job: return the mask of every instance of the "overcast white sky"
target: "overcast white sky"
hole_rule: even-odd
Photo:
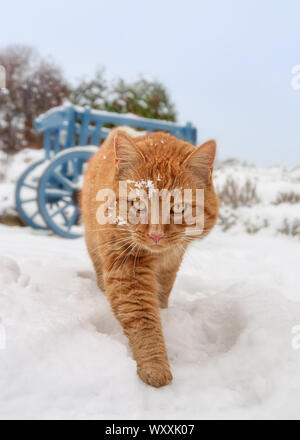
[[[259,164],[267,165],[280,163],[290,166],[300,165],[300,90],[295,90],[291,87],[292,67],[300,63],[300,2],[296,0],[202,0],[150,0],[106,0],[11,0],[0,3],[0,47],[12,43],[33,44],[43,55],[51,55],[61,66],[68,79],[73,80],[84,75],[92,76],[98,66],[105,66],[109,77],[121,76],[130,79],[136,78],[139,73],[147,73],[167,84],[178,109],[180,122],[192,121],[197,127],[199,143],[213,137],[218,141],[220,158],[237,157]]]

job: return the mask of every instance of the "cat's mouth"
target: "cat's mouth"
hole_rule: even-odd
[[[140,246],[146,250],[156,253],[162,252],[167,250],[168,249],[173,245],[169,243],[168,244],[168,240],[164,238],[160,239],[158,242],[154,242],[151,238],[146,238],[142,239],[139,237],[135,237],[135,242]]]
[[[163,244],[147,242],[146,244],[145,242],[145,247],[146,247],[153,252],[160,252],[170,247],[168,246]]]

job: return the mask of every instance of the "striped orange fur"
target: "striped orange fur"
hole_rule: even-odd
[[[216,221],[218,212],[218,200],[213,187],[212,172],[216,146],[214,140],[197,147],[164,133],[155,133],[133,138],[123,129],[114,129],[90,162],[85,177],[81,200],[86,244],[96,272],[99,287],[107,296],[113,311],[128,338],[137,366],[138,374],[143,381],[153,386],[158,387],[168,384],[172,379],[168,357],[161,326],[159,307],[164,308],[168,307],[168,299],[184,254],[190,242],[197,238],[202,238],[212,229]],[[106,188],[114,189],[119,203],[118,184],[120,180],[129,182],[134,190],[134,182],[147,181],[153,182],[157,190],[179,188],[204,189],[204,229],[192,236],[186,234],[186,224],[176,224],[171,220],[170,224],[163,224],[160,219],[158,224],[112,224],[100,225],[95,215],[101,202],[96,201],[98,190]]]

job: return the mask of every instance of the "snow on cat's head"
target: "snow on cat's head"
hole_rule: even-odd
[[[214,190],[212,178],[212,173],[216,150],[216,145],[214,141],[209,141],[198,147],[165,133],[159,132],[133,138],[123,131],[118,131],[114,139],[115,157],[115,181],[118,185],[116,203],[120,207],[125,207],[127,217],[119,214],[116,219],[117,223],[127,227],[131,233],[132,239],[137,245],[155,252],[165,251],[172,246],[186,246],[190,240],[196,237],[202,237],[210,231],[216,222],[218,211],[218,200]]]

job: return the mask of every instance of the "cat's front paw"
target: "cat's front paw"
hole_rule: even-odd
[[[168,384],[172,381],[173,377],[168,366],[163,363],[149,363],[142,366],[138,368],[138,374],[145,383],[150,385],[154,387],[160,387],[164,386]]]

